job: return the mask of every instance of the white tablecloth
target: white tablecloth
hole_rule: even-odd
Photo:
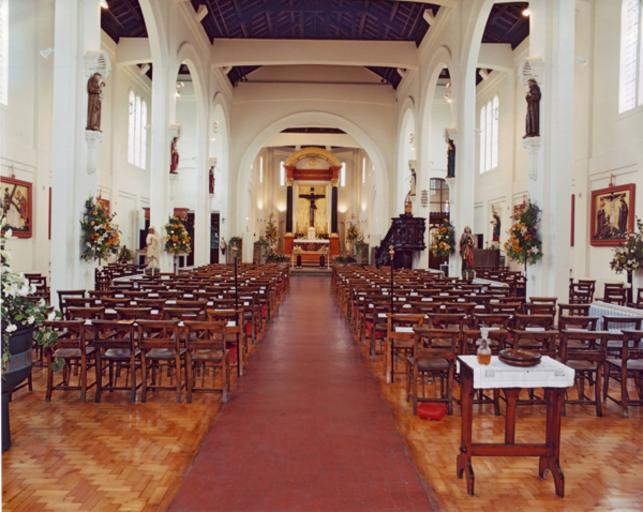
[[[601,330],[604,328],[603,323],[603,317],[607,316],[623,318],[643,317],[643,310],[613,304],[600,301],[595,301],[590,305],[589,316],[598,317],[597,330]],[[624,329],[628,327],[624,325]]]
[[[511,366],[504,363],[496,356],[492,356],[490,365],[479,365],[476,355],[464,355],[458,357],[462,364],[469,366],[473,371],[473,389],[516,388],[536,388],[545,387],[566,388],[572,386],[574,382],[574,370],[548,356],[543,356],[540,365],[526,368]]]
[[[490,286],[503,287],[507,287],[510,286],[506,283],[498,281],[491,280],[483,278],[476,278],[472,280],[473,284]]]

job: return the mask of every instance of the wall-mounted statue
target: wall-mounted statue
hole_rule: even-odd
[[[453,139],[447,138],[447,145],[448,149],[447,154],[447,178],[455,178],[456,151],[456,147]]]
[[[179,155],[177,147],[178,137],[173,137],[171,144],[171,154],[170,169],[170,173],[177,174],[177,172],[179,161]]]
[[[492,223],[492,242],[500,242],[501,225],[501,221],[500,217],[495,208],[492,205],[491,217],[492,215],[491,225]]]
[[[215,181],[214,166],[210,166],[208,174],[209,190],[209,194],[214,195]]]
[[[88,103],[86,131],[87,130],[100,132],[102,100],[102,89],[105,85],[101,74],[96,72],[90,76],[87,83]]]
[[[526,132],[523,138],[536,137],[540,137],[539,122],[540,105],[541,95],[541,91],[536,80],[534,79],[528,79],[528,92],[526,96],[527,107],[526,120]]]

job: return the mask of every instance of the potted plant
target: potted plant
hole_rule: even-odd
[[[103,260],[107,260],[110,255],[118,253],[120,242],[120,233],[116,225],[112,222],[116,214],[109,214],[99,202],[98,204],[92,196],[86,200],[83,215],[81,219],[81,242],[82,246],[81,255],[81,259],[88,261],[97,260],[100,267]]]
[[[46,319],[47,307],[44,300],[31,297],[35,292],[35,287],[29,283],[24,274],[13,271],[10,265],[10,255],[6,248],[6,240],[11,237],[11,230],[5,230],[6,219],[3,211],[0,221],[1,298],[0,313],[2,320],[2,451],[8,450],[11,443],[9,423],[9,399],[12,391],[31,375],[32,357],[32,347],[34,340],[41,346],[49,346],[57,341],[54,332],[50,330],[37,328]]]
[[[642,268],[643,264],[643,220],[636,218],[637,231],[631,232],[627,234],[625,242],[621,247],[614,249],[613,257],[610,263],[610,267],[618,274],[626,272],[629,286],[628,291],[628,302],[631,303],[633,298],[633,274]]]
[[[270,254],[274,253],[276,249],[278,240],[278,230],[276,225],[274,221],[274,215],[271,213],[266,224],[264,238],[267,243],[270,250]]]

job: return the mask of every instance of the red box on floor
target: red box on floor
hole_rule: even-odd
[[[439,420],[445,416],[447,409],[446,405],[441,403],[421,403],[417,408],[417,416],[423,419],[435,420]]]

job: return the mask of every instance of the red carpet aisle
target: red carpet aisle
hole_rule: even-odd
[[[263,344],[250,360],[242,385],[206,437],[171,506],[173,511],[334,511],[426,511],[431,509],[431,503],[394,425],[392,414],[379,395],[378,387],[350,338],[350,334],[334,303],[328,277],[298,277],[292,279],[290,293],[273,322]]]

